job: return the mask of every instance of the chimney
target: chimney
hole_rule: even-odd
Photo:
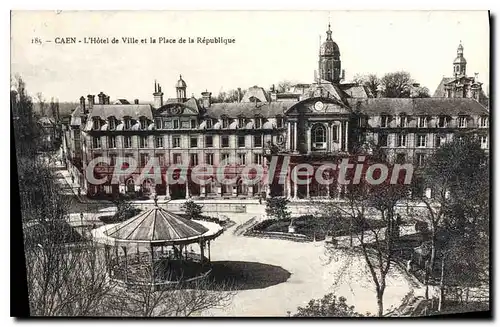
[[[157,109],[163,106],[163,93],[161,90],[161,86],[155,80],[155,91],[153,94],[154,98],[154,102],[153,106]]]
[[[105,96],[104,101],[104,103],[109,105],[110,103],[110,96]]]
[[[87,95],[88,101],[88,110],[91,110],[93,107],[95,100],[95,95],[89,95],[91,94]]]
[[[139,99],[134,99],[134,104],[137,104],[135,105],[139,104]]]
[[[80,106],[82,110],[85,114],[89,112],[88,111],[86,108],[85,103],[85,97],[83,96],[81,96],[79,100],[80,100]]]
[[[202,97],[203,106],[206,108],[209,108],[211,104],[211,92],[208,92],[206,89],[206,91],[201,93]]]
[[[237,95],[238,103],[241,102],[241,93],[242,95],[241,89],[239,86],[237,89]]]
[[[103,105],[105,100],[106,95],[101,91],[98,95],[99,103],[101,105]]]
[[[342,69],[341,78],[341,80],[345,80],[345,71],[346,70]]]

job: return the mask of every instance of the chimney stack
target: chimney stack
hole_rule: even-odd
[[[201,93],[202,97],[202,100],[204,108],[209,108],[211,105],[211,94],[213,93],[206,91]]]
[[[83,96],[81,96],[79,100],[80,100],[80,107],[83,112],[83,113],[87,114],[88,112],[87,108],[86,110],[85,101],[85,97]]]
[[[134,99],[134,104],[137,104],[135,105],[139,104],[139,99]]]
[[[104,99],[104,104],[108,104],[109,106],[110,102],[110,96],[108,96],[106,95]]]
[[[161,90],[161,86],[155,81],[155,91],[153,94],[154,98],[154,102],[153,106],[157,109],[163,106],[163,93]]]
[[[87,95],[88,101],[88,110],[91,110],[93,107],[95,100],[95,95],[89,95],[91,94]]]
[[[101,105],[103,105],[104,104],[106,95],[101,91],[98,95],[99,103]]]
[[[241,94],[242,96],[241,88],[239,87],[237,88],[238,98],[238,103],[241,102]]]

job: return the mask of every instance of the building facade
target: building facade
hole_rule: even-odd
[[[161,85],[155,81],[152,104],[140,103],[136,99],[132,104],[122,98],[110,104],[110,98],[102,92],[98,95],[98,103],[93,95],[80,98],[80,104],[73,113],[69,128],[67,145],[68,161],[74,165],[85,175],[90,161],[97,158],[109,158],[110,164],[98,164],[92,173],[109,181],[101,185],[94,185],[83,178],[82,190],[89,195],[141,194],[147,196],[155,194],[169,198],[250,198],[264,196],[286,196],[292,199],[316,197],[339,198],[345,190],[340,185],[294,184],[290,177],[292,168],[299,163],[309,163],[316,167],[324,163],[338,162],[340,158],[355,154],[365,144],[376,144],[385,149],[389,160],[423,165],[427,156],[460,133],[472,133],[480,138],[482,146],[488,152],[489,110],[474,97],[447,96],[428,98],[374,98],[365,86],[352,83],[343,83],[339,46],[333,41],[331,30],[328,26],[327,39],[320,47],[317,77],[313,83],[295,85],[280,93],[273,87],[269,90],[256,86],[250,87],[236,103],[213,103],[210,91],[203,92],[200,99],[186,97],[188,84],[181,75],[175,85],[175,97],[165,99]],[[187,182],[170,184],[163,178],[160,184],[148,178],[138,182],[136,177],[141,174],[151,158],[156,159],[163,173],[182,165],[188,167],[188,175],[192,168],[202,164],[218,167],[229,162],[230,173],[234,178],[234,183],[226,185],[207,175],[205,185],[198,185],[187,178]],[[286,171],[279,171],[286,176],[284,185],[274,180],[266,180],[254,185],[247,184],[239,176],[249,164],[257,165],[265,172],[269,171],[271,154],[291,163]],[[118,183],[111,183],[117,158],[130,158],[138,163],[137,170],[119,176]],[[459,63],[458,73],[465,75],[465,67]]]

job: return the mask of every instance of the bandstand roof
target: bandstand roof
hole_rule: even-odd
[[[108,239],[103,243],[119,243],[123,245],[129,243],[158,244],[156,245],[168,244],[193,243],[203,239],[211,239],[221,234],[222,228],[217,224],[202,222],[198,222],[180,217],[180,216],[155,205],[153,208],[143,212],[123,222],[110,226],[102,226],[106,227],[99,232],[100,236]]]

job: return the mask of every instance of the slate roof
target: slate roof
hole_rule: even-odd
[[[473,99],[467,98],[374,98],[360,99],[352,98],[347,100],[353,110],[358,110],[368,115],[375,115],[386,114],[395,115],[403,113],[410,115],[452,115],[467,114],[488,115],[489,113],[487,108]]]
[[[279,115],[283,115],[285,111],[298,102],[296,101],[281,101],[279,102],[259,102],[255,103],[251,102],[229,103],[216,103],[207,108],[206,115],[210,117],[218,118],[224,115],[233,118],[239,117],[240,116],[249,118],[258,115],[265,117],[274,117]]]
[[[263,87],[254,86],[248,89],[245,93],[241,100],[241,102],[254,102],[253,99],[254,98],[258,99],[261,102],[267,102],[271,99],[269,99],[267,93],[264,89]]]
[[[340,89],[345,93],[346,97],[355,98],[364,98],[373,97],[371,93],[367,87],[362,85],[356,85],[349,84],[345,85],[340,85]]]
[[[152,106],[148,104],[110,104],[108,105],[94,104],[92,109],[90,110],[89,117],[93,117],[97,116],[103,119],[113,116],[122,121],[124,117],[128,116],[134,119],[137,119],[142,116],[146,117],[151,120],[153,119]]]
[[[112,227],[105,232],[110,237],[124,241],[137,242],[172,242],[198,238],[210,230],[199,223],[183,218],[178,215],[156,206],[127,220]]]

